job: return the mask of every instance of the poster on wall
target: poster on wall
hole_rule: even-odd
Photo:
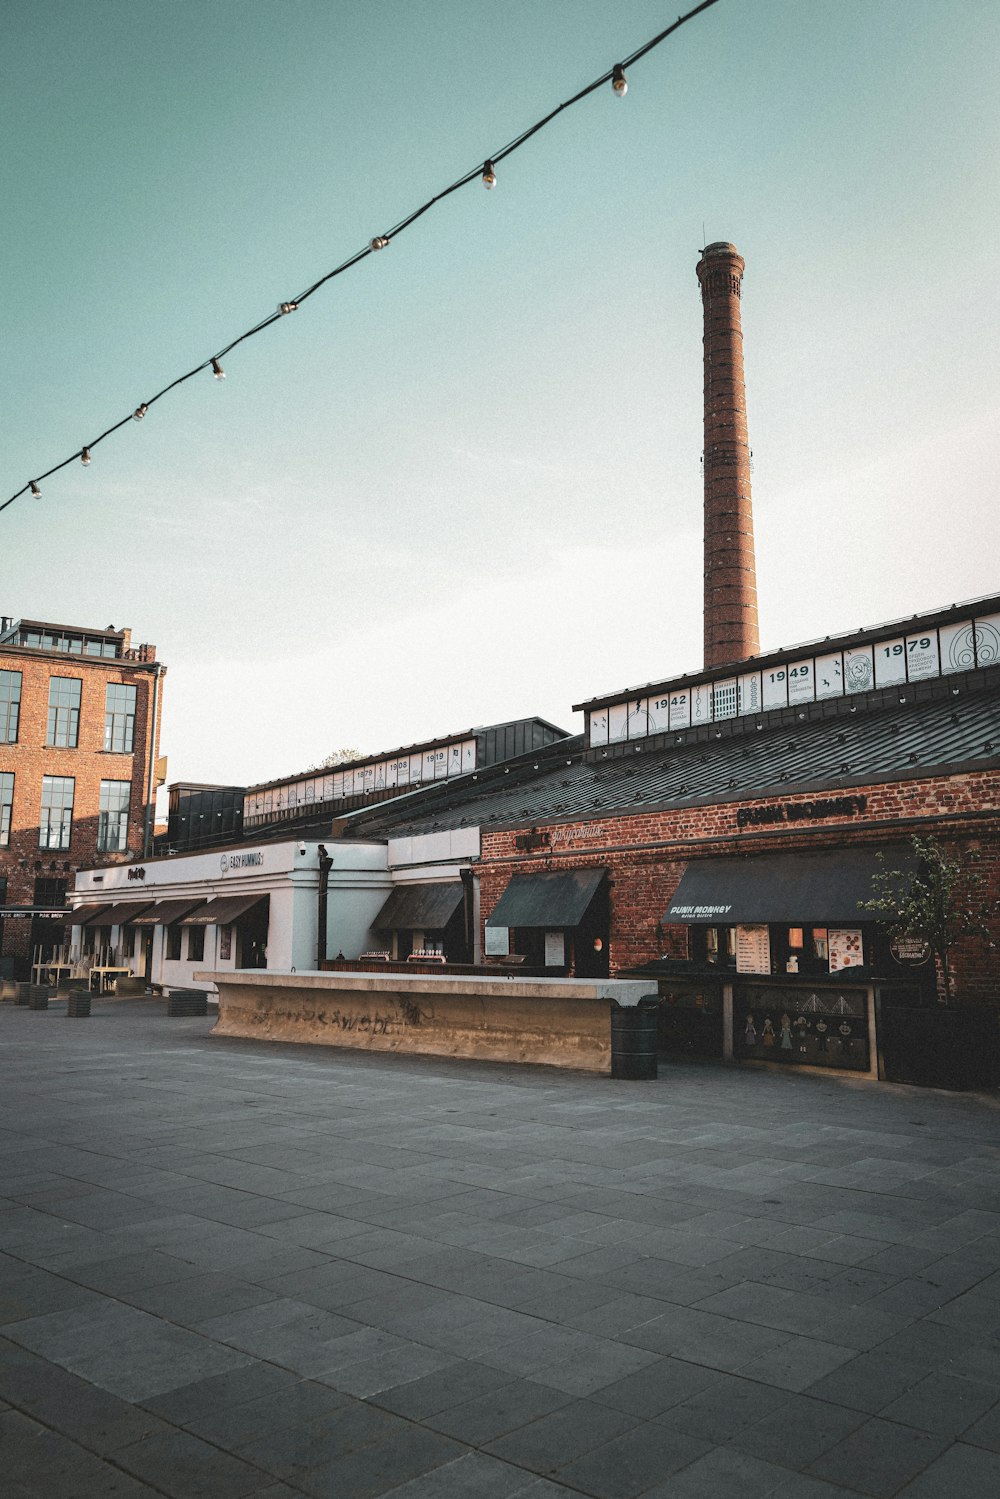
[[[875,679],[878,687],[904,684],[907,678],[906,648],[905,639],[899,639],[885,642],[877,647],[875,655]]]
[[[546,967],[560,967],[565,966],[565,937],[563,931],[546,931],[544,939],[544,962]]]
[[[769,937],[769,929],[767,925],[749,925],[736,927],[736,964],[738,973],[770,974],[771,968]]]
[[[847,694],[866,692],[874,688],[874,663],[872,647],[862,647],[845,650],[843,654],[845,685]]]
[[[843,695],[843,662],[842,653],[838,651],[815,659],[815,693],[817,701]]]
[[[846,968],[862,966],[864,961],[862,933],[859,929],[831,929],[828,934],[829,968],[830,973],[841,971]]]
[[[489,956],[508,956],[510,951],[509,942],[509,927],[489,926],[485,926],[485,953]]]

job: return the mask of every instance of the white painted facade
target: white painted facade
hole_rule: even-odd
[[[320,839],[254,843],[78,872],[70,906],[134,901],[138,909],[165,900],[266,896],[270,899],[265,963],[268,970],[304,972],[316,970]],[[466,829],[382,842],[328,841],[325,846],[334,863],[329,873],[326,954],[354,958],[378,945],[372,924],[395,884],[457,879],[479,854],[479,829]],[[153,926],[151,981],[171,987],[194,987],[195,970],[237,970],[240,955],[234,939],[228,959],[220,957],[220,927],[206,926],[203,957],[189,959],[184,936],[180,960],[167,957],[167,927]],[[137,939],[135,955],[129,960],[134,973],[143,972],[141,939]],[[111,946],[121,945],[122,928],[112,927]],[[74,927],[72,946],[80,949],[82,928]]]

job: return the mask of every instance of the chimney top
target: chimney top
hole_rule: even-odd
[[[714,242],[704,247],[701,253],[704,255],[715,254],[725,254],[738,255],[739,253],[734,244],[727,242]]]

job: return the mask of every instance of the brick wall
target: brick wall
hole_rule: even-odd
[[[612,973],[665,955],[687,956],[687,928],[659,926],[689,859],[906,842],[912,833],[935,836],[958,853],[973,847],[980,852],[993,896],[1000,897],[1000,772],[985,771],[849,788],[852,798],[864,798],[864,807],[852,818],[817,816],[738,828],[738,810],[801,808],[839,799],[836,793],[764,798],[544,825],[551,845],[532,854],[519,853],[514,841],[529,829],[483,832],[479,867],[482,920],[489,916],[513,873],[601,866],[607,868],[611,882],[610,962]],[[955,950],[955,965],[963,997],[1000,1002],[1000,977],[997,953],[984,942],[967,942]],[[1000,950],[1000,924],[994,936]]]
[[[14,772],[14,796],[9,844],[0,848],[0,875],[7,879],[5,906],[31,906],[36,878],[62,878],[72,890],[75,870],[83,866],[124,861],[130,853],[98,853],[97,840],[101,780],[130,781],[127,847],[133,856],[142,854],[145,827],[147,778],[151,734],[157,755],[162,682],[155,726],[152,721],[154,673],[150,666],[123,660],[26,649],[0,648],[0,669],[22,673],[19,732],[16,744],[0,744],[0,771]],[[45,775],[75,778],[71,842],[67,850],[38,847],[42,783]],[[50,677],[76,678],[81,684],[78,748],[60,748],[46,745]],[[104,751],[106,684],[121,683],[136,686],[136,713],[133,752],[125,754]],[[28,919],[8,918],[3,921],[2,954],[19,959],[19,971],[30,954],[32,922]]]

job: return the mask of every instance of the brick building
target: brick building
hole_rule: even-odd
[[[163,673],[152,645],[132,645],[129,629],[95,629],[0,617],[0,962],[17,977],[27,977],[34,952],[51,953],[70,936],[62,917],[77,869],[97,863],[107,864],[142,855],[150,848],[155,792]]]
[[[911,858],[910,835],[935,836],[957,855],[975,849],[1000,896],[1000,596],[720,667],[582,703],[587,731],[521,763],[480,773],[476,785],[429,788],[403,805],[360,812],[345,821],[349,837],[414,837],[453,828],[478,828],[481,854],[472,864],[479,922],[479,954],[513,953],[556,974],[619,975],[639,968],[672,986],[679,1024],[687,998],[698,1010],[679,1031],[707,1055],[746,1055],[740,1038],[752,1033],[761,1059],[782,1046],[780,1019],[797,1026],[794,1061],[873,1068],[878,1034],[864,1035],[864,1018],[822,1014],[824,983],[836,987],[831,1003],[860,1006],[861,982],[880,985],[913,1006],[936,1006],[934,966],[897,955],[883,927],[857,904],[870,896],[880,850],[894,866]],[[996,954],[986,942],[968,941],[955,954],[961,997],[968,1003],[1000,1004]],[[745,1023],[751,1000],[775,1013],[767,1034]],[[729,985],[726,1034],[719,997],[724,979]],[[799,1001],[813,1009],[798,1017]]]

